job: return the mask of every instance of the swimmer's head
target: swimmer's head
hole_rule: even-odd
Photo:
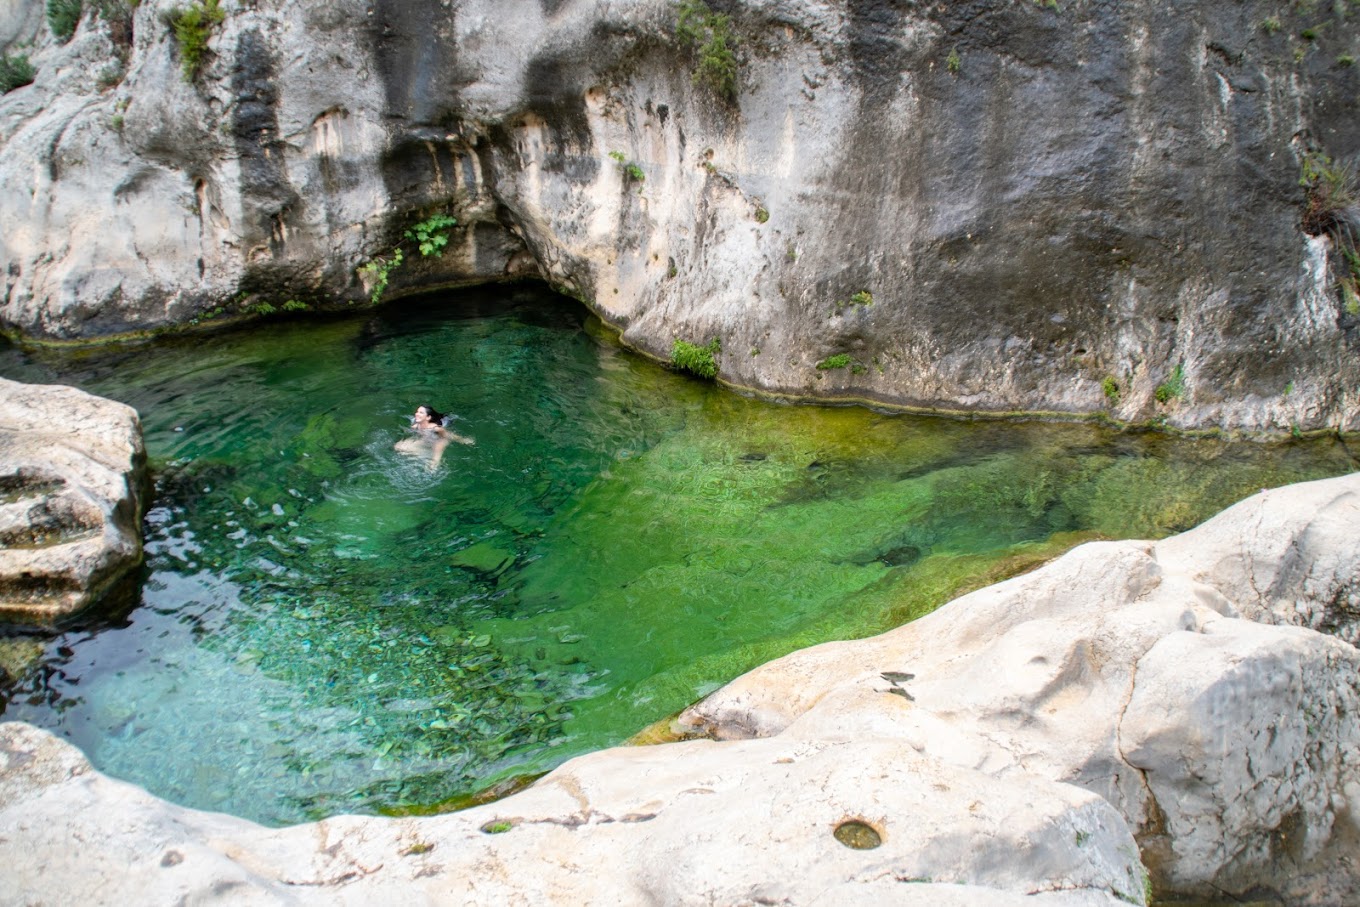
[[[416,428],[429,428],[441,426],[445,417],[431,406],[427,405],[418,406],[412,419],[412,425]]]

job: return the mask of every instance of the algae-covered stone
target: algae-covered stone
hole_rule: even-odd
[[[457,553],[450,561],[455,566],[465,568],[492,577],[497,577],[514,564],[516,556],[513,552],[499,547],[491,542],[480,542]]]

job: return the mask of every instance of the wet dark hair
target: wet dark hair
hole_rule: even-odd
[[[422,408],[426,410],[431,421],[436,424],[442,426],[448,417],[438,411],[434,407],[427,404],[422,404],[416,408],[418,409]]]

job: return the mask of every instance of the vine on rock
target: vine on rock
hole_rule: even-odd
[[[419,222],[403,232],[403,243],[399,243],[386,257],[380,256],[359,267],[358,272],[373,281],[370,299],[375,305],[380,301],[389,283],[390,275],[405,262],[404,241],[413,242],[422,257],[441,256],[450,239],[450,231],[458,222],[452,215],[438,214]]]

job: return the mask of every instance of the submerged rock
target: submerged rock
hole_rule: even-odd
[[[130,407],[63,386],[26,385],[0,378],[0,622],[54,625],[101,598],[142,559],[141,525],[146,489],[145,455],[138,416]]]
[[[1162,893],[1275,892],[1289,902],[1353,903],[1360,892],[1352,851],[1360,806],[1360,652],[1344,639],[1260,616],[1327,613],[1360,565],[1360,474],[1260,494],[1187,534],[1166,541],[1087,544],[1035,572],[962,597],[925,618],[873,639],[813,646],[751,671],[684,713],[681,726],[717,738],[608,750],[571,760],[520,793],[460,812],[424,818],[342,817],[274,831],[229,817],[179,808],[98,773],[68,743],[21,723],[0,724],[0,862],[7,867],[3,901],[168,904],[186,900],[353,904],[423,900],[442,903],[890,903],[932,905],[1108,905],[1146,902],[1145,863]]]

